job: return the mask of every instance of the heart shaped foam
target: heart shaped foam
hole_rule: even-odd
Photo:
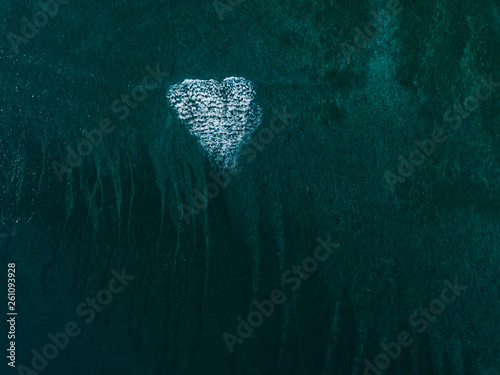
[[[221,168],[236,167],[241,145],[249,142],[251,135],[261,123],[262,117],[262,111],[255,101],[255,92],[253,83],[243,78],[231,77],[225,79],[220,83],[214,80],[185,80],[180,84],[173,85],[168,89],[167,97],[182,123],[187,127],[190,133],[198,138],[201,145],[208,153],[213,164]]]

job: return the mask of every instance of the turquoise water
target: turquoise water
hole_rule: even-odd
[[[500,375],[499,272],[500,8],[495,1],[266,1],[116,1],[43,3],[5,0],[1,4],[0,80],[4,94],[0,97],[0,252],[5,274],[9,263],[16,264],[15,369],[3,358],[0,374],[319,374]],[[227,77],[240,77],[254,84],[255,103],[263,112],[258,126],[239,148],[237,168],[223,170],[167,100],[168,88],[187,79],[223,81]],[[224,92],[218,103],[234,103],[231,119],[253,116],[244,96]],[[227,124],[228,105],[216,114],[209,112],[207,124]],[[0,324],[1,344],[9,350],[9,323]],[[185,108],[200,108],[199,94]],[[7,298],[6,276],[0,287]],[[192,111],[193,121],[206,118]]]

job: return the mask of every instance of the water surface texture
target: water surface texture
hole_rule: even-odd
[[[306,375],[500,375],[500,4],[494,0],[384,0],[152,1],[1,0],[0,5],[0,222],[0,350],[0,374],[73,375]],[[8,270],[9,263],[15,263],[15,368],[9,365]]]

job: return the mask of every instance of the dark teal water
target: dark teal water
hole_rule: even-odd
[[[4,355],[0,363],[0,374],[217,374],[267,374],[500,375],[500,167],[500,7],[495,0],[390,1],[234,1],[230,2],[143,1],[68,2],[35,17],[39,27],[22,29],[42,7],[35,1],[2,1],[1,6],[0,80],[3,94],[0,98],[0,289],[2,294],[0,336]],[[206,152],[166,102],[169,87],[186,79],[221,80],[227,77],[242,77],[252,82],[263,117],[252,144],[243,147],[238,172],[215,170]],[[15,368],[8,366],[7,264],[16,264],[16,307]],[[377,35],[369,36],[374,18],[383,23]],[[335,242],[317,250],[317,237]],[[199,198],[209,184],[211,198]],[[246,326],[251,313],[256,327]]]

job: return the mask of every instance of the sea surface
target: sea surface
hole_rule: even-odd
[[[494,0],[321,0],[223,0],[219,1],[141,0],[53,1],[1,0],[0,9],[0,308],[1,375],[147,375],[500,375],[500,4]],[[187,80],[216,80],[201,96],[221,106],[217,112],[204,108],[198,95],[185,94],[182,114],[167,100],[168,89]],[[232,76],[250,82],[255,94],[240,94],[216,86]],[[8,271],[15,269],[15,310],[8,306]],[[231,155],[231,165],[214,163],[213,154]],[[10,337],[9,312],[15,311],[15,339]],[[218,145],[212,151],[200,139],[206,136]],[[6,357],[14,340],[15,361]],[[190,132],[194,122],[203,130]]]

